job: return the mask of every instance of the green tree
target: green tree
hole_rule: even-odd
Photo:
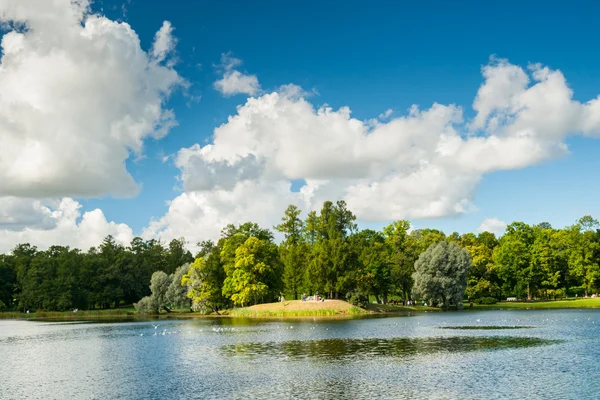
[[[415,265],[415,272],[413,275],[415,292],[422,298],[434,304],[442,304],[443,309],[447,309],[451,305],[455,305],[461,309],[467,282],[467,274],[471,264],[471,259],[468,251],[459,247],[455,242],[449,244],[445,241],[441,241],[436,244],[432,244],[427,250],[420,255]]]
[[[0,254],[0,301],[5,304],[7,309],[12,309],[17,281],[17,277],[15,269],[13,256]]]
[[[200,251],[195,260],[191,265],[189,270],[182,279],[182,283],[188,290],[187,295],[192,301],[192,306],[194,310],[203,311],[210,309],[217,314],[219,314],[219,308],[226,302],[226,298],[222,295],[222,290],[225,277],[225,272],[220,257],[220,247],[211,241],[204,241],[199,244]]]
[[[502,294],[501,286],[502,282],[497,273],[496,265],[494,262],[494,250],[498,245],[498,241],[493,233],[487,232],[483,232],[476,236],[470,233],[461,236],[460,243],[462,247],[469,251],[472,259],[472,266],[469,270],[468,279],[468,283],[466,293],[472,299],[476,299],[484,297],[493,297],[499,299]]]
[[[276,291],[282,287],[276,288],[271,286],[280,274],[282,270],[277,247],[274,243],[254,237],[250,237],[241,245],[237,247],[233,266],[227,269],[228,273],[223,286],[223,294],[232,300],[236,304],[240,305],[263,302],[265,298],[272,300]]]
[[[529,300],[533,291],[538,286],[541,281],[539,272],[536,265],[532,263],[532,248],[535,238],[534,231],[532,227],[522,222],[514,222],[507,226],[505,235],[501,239],[498,247],[495,252],[494,261],[498,266],[498,274],[504,281],[502,289],[505,296],[516,296],[521,297],[525,294]]]
[[[166,263],[164,271],[168,274],[174,273],[176,269],[182,265],[193,262],[194,259],[190,251],[185,248],[185,243],[186,243],[184,238],[177,239],[173,239],[169,244],[168,249],[166,255]]]
[[[298,293],[303,286],[308,248],[303,236],[304,224],[300,217],[301,210],[291,204],[286,210],[281,224],[275,226],[275,229],[284,234],[284,240],[280,246],[280,253],[284,268],[283,282],[286,291],[292,294],[294,299],[298,299]]]
[[[176,269],[176,270],[170,277],[170,283],[167,290],[166,294],[166,298],[167,302],[171,307],[176,308],[182,308],[186,306],[190,307],[190,300],[187,295],[189,289],[182,283],[184,277],[190,269],[190,264],[185,264]]]
[[[415,237],[409,234],[410,224],[407,220],[399,220],[383,228],[383,232],[389,255],[389,259],[392,266],[391,274],[393,282],[398,292],[402,294],[403,298],[406,300],[410,298],[413,282],[412,275],[414,272],[414,265],[420,253],[421,246]]]
[[[388,250],[386,246],[385,236],[380,232],[367,229],[360,232],[352,236],[352,241],[357,252],[358,260],[358,267],[356,273],[356,285],[360,292],[372,294],[379,300],[381,295],[386,303],[392,285],[392,265],[390,261]]]
[[[592,288],[597,287],[597,283],[600,277],[600,267],[599,269],[597,254],[600,248],[600,244],[598,240],[598,236],[595,230],[599,225],[597,220],[588,215],[583,217],[574,225],[568,228],[570,241],[569,264],[569,268],[573,276],[577,278],[582,285],[586,296]]]
[[[172,311],[167,306],[168,303],[167,294],[171,281],[169,275],[162,271],[157,271],[152,276],[150,285],[151,295],[143,298],[138,302],[134,304],[138,312],[143,313],[153,313],[158,314],[162,308],[163,309],[168,312]]]

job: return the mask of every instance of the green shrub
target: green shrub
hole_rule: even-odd
[[[147,296],[142,298],[138,303],[134,303],[134,307],[139,314],[153,314],[158,313],[158,305],[152,296]]]
[[[361,292],[357,290],[356,291],[352,291],[347,293],[346,296],[346,300],[351,304],[355,306],[362,307],[366,307],[369,301],[367,296]]]
[[[476,300],[474,301],[477,302],[479,304],[489,305],[498,303],[497,302],[497,299],[492,297],[483,297]]]
[[[0,312],[2,312],[6,311],[7,307],[4,302],[0,300]]]

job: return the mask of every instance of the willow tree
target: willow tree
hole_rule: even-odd
[[[471,258],[469,252],[454,242],[441,241],[429,246],[419,257],[415,265],[415,272],[413,276],[415,293],[423,299],[434,304],[442,304],[442,309],[447,310],[450,305],[455,305],[461,309],[467,282],[467,274],[471,264]]]

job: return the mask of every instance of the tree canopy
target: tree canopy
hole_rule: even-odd
[[[97,246],[84,251],[66,246],[54,246],[41,250],[27,243],[17,245],[10,253],[0,255],[0,308],[7,310],[39,310],[60,311],[72,309],[112,308],[135,303],[147,313],[181,307],[215,312],[228,307],[275,301],[282,294],[289,298],[297,298],[304,293],[336,298],[360,299],[361,305],[369,298],[383,303],[391,298],[403,300],[427,299],[440,304],[460,304],[462,294],[471,299],[516,297],[526,299],[592,295],[600,287],[600,225],[596,219],[586,215],[570,226],[558,229],[545,222],[530,224],[517,221],[509,224],[501,238],[489,232],[447,234],[435,229],[411,229],[411,224],[404,220],[392,222],[380,230],[357,228],[355,217],[344,201],[326,201],[320,209],[305,213],[293,204],[284,210],[280,225],[273,227],[281,239],[278,244],[272,231],[253,222],[225,225],[217,241],[207,240],[197,243],[195,256],[188,250],[189,244],[182,238],[167,243],[135,237],[127,246],[109,235]]]

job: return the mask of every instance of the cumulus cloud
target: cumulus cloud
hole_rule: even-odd
[[[260,92],[260,85],[256,76],[240,72],[236,67],[241,66],[242,61],[234,57],[229,53],[223,53],[221,59],[221,63],[219,67],[223,74],[222,78],[214,82],[213,87],[226,97],[232,96],[238,94],[246,94],[252,96]]]
[[[478,232],[488,232],[493,233],[497,236],[504,234],[507,224],[499,219],[493,218],[488,218],[483,221],[478,228]]]
[[[118,243],[129,244],[133,237],[132,229],[126,225],[107,221],[102,211],[97,209],[81,214],[81,204],[70,198],[64,198],[60,201],[51,201],[47,203],[38,200],[22,199],[11,199],[7,202],[6,198],[0,201],[0,208],[2,212],[0,216],[0,253],[7,253],[19,243],[28,243],[37,246],[41,249],[45,249],[53,245],[62,245],[74,247],[86,250],[92,247],[98,246],[107,235],[113,235]],[[16,215],[10,213],[16,211]],[[12,215],[7,219],[8,214]]]
[[[153,45],[148,53],[141,48],[138,36],[127,23],[119,23],[90,12],[88,1],[54,0],[0,0],[0,21],[10,30],[1,38],[2,56],[0,63],[0,196],[36,197],[91,196],[105,195],[128,196],[137,193],[138,186],[127,170],[125,162],[131,154],[142,155],[144,139],[163,137],[176,122],[173,112],[165,108],[165,101],[174,88],[184,83],[169,61],[175,42],[170,24],[166,21],[156,35]]]
[[[305,210],[319,208],[324,200],[344,199],[362,221],[386,221],[403,218],[416,219],[443,217],[469,212],[477,207],[471,202],[477,186],[485,174],[495,171],[525,167],[569,154],[563,139],[569,135],[579,133],[596,137],[600,132],[600,99],[594,99],[586,103],[576,102],[562,72],[535,64],[525,69],[500,59],[493,59],[482,71],[484,81],[477,93],[473,105],[477,113],[473,120],[464,121],[461,106],[436,104],[424,109],[414,106],[405,114],[394,117],[386,112],[377,119],[364,121],[353,118],[349,108],[316,107],[300,95],[301,91],[277,91],[247,100],[227,122],[215,129],[212,143],[181,149],[175,160],[185,193],[173,200],[166,215],[154,221],[147,232],[171,236],[214,237],[225,223],[247,220],[264,221],[266,226],[276,225],[287,203],[300,204]],[[293,179],[307,182],[300,192],[292,192],[290,183]],[[495,225],[489,220],[490,229],[504,229],[500,221]]]
[[[11,197],[0,197],[0,229],[8,231],[16,231],[24,229],[26,227],[48,229],[54,226],[54,221],[52,217],[52,210],[45,204],[52,204],[56,206],[58,204],[50,200],[45,200]]]
[[[144,238],[159,238],[164,241],[169,241],[174,238],[185,237],[192,245],[202,240],[218,238],[222,228],[231,223],[237,224],[249,221],[257,222],[262,226],[270,228],[274,225],[273,221],[280,219],[283,211],[289,204],[295,204],[304,209],[309,203],[303,199],[303,194],[291,193],[290,183],[279,181],[275,182],[257,181],[242,181],[230,190],[218,189],[205,192],[197,191],[181,194],[170,202],[168,214],[159,219],[151,222],[147,228],[141,233]]]

